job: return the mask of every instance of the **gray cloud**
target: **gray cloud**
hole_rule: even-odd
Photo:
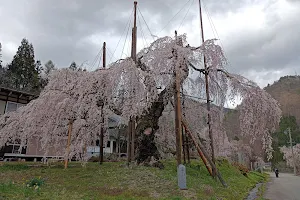
[[[14,53],[10,51],[9,47],[18,46],[23,36],[33,43],[37,58],[45,62],[50,59],[58,66],[67,67],[73,60],[79,63],[88,60],[92,61],[101,47],[103,41],[107,42],[109,49],[113,51],[119,39],[124,33],[124,29],[128,20],[133,7],[133,1],[111,0],[53,0],[49,1],[45,0],[0,0],[0,21],[1,27],[0,40],[3,44],[3,58],[5,62],[9,62]],[[298,53],[300,49],[299,41],[300,22],[291,16],[283,19],[271,8],[278,0],[267,0],[264,9],[266,17],[265,27],[260,31],[246,31],[240,30],[236,32],[234,30],[227,34],[225,49],[231,63],[232,68],[228,69],[247,75],[250,70],[264,71],[281,70],[285,69],[289,72],[300,63]],[[146,0],[138,2],[138,6],[153,33],[161,36],[179,27],[190,5],[192,5],[190,11],[183,22],[187,24],[198,18],[198,1],[191,0],[177,16],[165,27],[169,21],[187,1],[163,0]],[[225,18],[242,10],[246,7],[263,2],[256,0],[206,0],[203,6],[209,10],[212,18]],[[140,15],[138,25],[141,20],[143,32],[150,43],[151,37]],[[124,41],[123,37],[115,56],[119,58]],[[298,17],[300,13],[300,7],[297,0],[287,0],[299,7]],[[141,26],[137,31],[142,41]],[[163,32],[159,31],[164,28]]]
[[[296,20],[300,13],[300,5],[299,7],[299,11],[292,16],[286,19],[280,19],[277,15],[268,14],[274,19],[274,23],[268,22],[262,31],[256,32],[235,33],[233,36],[228,49],[229,55],[234,71],[242,72],[250,69],[259,71],[274,70],[291,70],[291,68],[298,70],[300,55],[300,21]]]

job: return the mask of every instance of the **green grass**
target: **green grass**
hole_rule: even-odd
[[[207,199],[211,200],[216,199],[240,200],[247,196],[249,190],[254,187],[256,183],[266,180],[266,176],[256,172],[249,173],[248,178],[241,175],[239,171],[226,162],[219,166],[220,171],[223,177],[229,186],[228,188],[224,188],[219,182],[210,177],[203,164],[198,161],[193,161],[191,166],[186,167],[188,190],[179,190],[177,184],[177,178],[176,165],[175,161],[164,161],[165,169],[161,170],[160,169],[136,166],[131,169],[124,167],[123,163],[104,163],[101,167],[96,163],[88,163],[86,167],[82,167],[79,163],[70,162],[68,170],[63,170],[63,164],[58,164],[50,168],[43,166],[34,167],[31,162],[29,168],[28,163],[6,163],[0,167],[0,200],[5,199],[49,199],[53,200],[57,199],[61,200],[68,199],[76,200],[101,199],[127,200],[160,199],[172,200],[195,199]],[[39,188],[27,187],[25,183],[37,177],[45,181]]]

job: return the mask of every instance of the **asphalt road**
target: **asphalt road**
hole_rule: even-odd
[[[292,174],[283,173],[279,173],[279,178],[276,178],[275,173],[270,173],[270,181],[267,185],[267,189],[265,193],[265,198],[271,200],[300,200],[300,178],[299,176],[295,176]]]

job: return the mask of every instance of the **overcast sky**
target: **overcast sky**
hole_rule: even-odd
[[[93,62],[100,50],[103,42],[107,41],[108,53],[108,62],[129,54],[130,32],[125,43],[127,30],[126,26],[132,17],[133,0],[0,0],[0,41],[3,47],[3,59],[5,63],[10,62],[18,47],[22,38],[26,37],[34,45],[36,58],[44,63],[50,59],[59,67],[68,67],[73,60],[79,64],[85,63],[84,66],[91,70],[97,68],[98,64]],[[281,76],[300,74],[300,19],[300,0],[203,0],[204,18],[204,31],[206,39],[219,38],[230,63],[228,70],[232,72],[239,73],[257,82],[262,87],[276,80]],[[138,48],[142,48],[153,41],[150,32],[154,35],[161,36],[169,35],[173,36],[175,28],[180,33],[187,33],[188,41],[192,46],[200,45],[200,32],[199,25],[198,0],[139,0],[138,6],[150,30],[149,31],[140,13],[138,20]],[[114,51],[114,58],[110,58]],[[208,15],[213,23],[210,23]]]

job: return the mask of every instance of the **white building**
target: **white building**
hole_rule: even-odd
[[[109,121],[108,124],[109,128],[108,132],[109,136],[107,141],[103,148],[104,148],[104,154],[109,154],[114,153],[124,155],[126,154],[126,144],[124,134],[124,128],[122,128],[121,119],[119,116],[115,115],[109,117]],[[88,157],[97,156],[99,156],[100,150],[99,144],[99,140],[96,141],[96,146],[88,146],[87,149]]]

